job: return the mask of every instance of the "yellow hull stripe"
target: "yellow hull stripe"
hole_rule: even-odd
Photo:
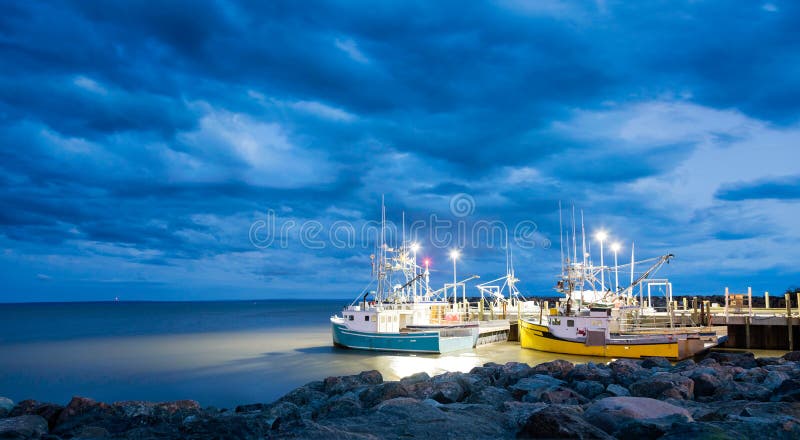
[[[519,323],[521,347],[540,351],[565,354],[619,358],[637,358],[659,356],[674,359],[679,359],[679,346],[678,342],[670,343],[648,344],[633,344],[627,345],[607,344],[603,346],[587,346],[581,342],[568,341],[551,335],[547,327],[520,321]]]

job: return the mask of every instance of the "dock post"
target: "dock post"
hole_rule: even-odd
[[[748,287],[748,300],[749,316],[753,317],[752,306],[752,288],[750,287]]]
[[[725,301],[724,310],[725,322],[727,325],[728,321],[728,317],[729,299],[729,289],[727,286],[725,289]]]
[[[698,313],[698,298],[693,296],[692,301],[692,313],[691,317],[693,322],[697,322],[699,320]]]
[[[800,317],[800,292],[798,292],[797,295],[798,307],[798,311]]]
[[[688,302],[687,297],[684,296],[682,299],[683,310],[686,311],[687,311],[688,306],[687,308]]]
[[[764,294],[765,302],[765,308],[768,309],[770,308],[769,296],[769,292],[767,291],[766,290]]]
[[[792,329],[791,306],[791,295],[788,293],[785,294],[786,312],[786,318],[788,333],[788,350],[793,352],[793,333]]]
[[[674,322],[674,303],[673,301],[669,301],[667,302],[670,320],[670,328],[674,328],[675,327]]]
[[[543,325],[543,313],[544,307],[546,307],[547,302],[545,302],[544,306],[540,301],[540,306],[539,321],[539,325]]]
[[[705,301],[700,301],[699,304],[699,316],[700,326],[705,325],[705,313],[704,309]]]
[[[478,304],[478,306],[479,320],[482,321],[484,320],[484,299],[482,296]]]
[[[750,323],[751,317],[746,315],[745,320],[746,340],[746,349],[750,349],[751,345],[750,330]]]

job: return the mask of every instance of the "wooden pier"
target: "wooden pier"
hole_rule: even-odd
[[[793,350],[797,349],[800,338],[800,306],[792,307],[792,294],[787,293],[782,296],[784,307],[777,308],[769,306],[776,305],[776,301],[770,304],[769,292],[765,292],[764,299],[764,307],[753,307],[752,289],[748,288],[748,292],[744,294],[731,293],[726,287],[725,296],[725,304],[710,308],[713,324],[728,326],[729,339],[723,347],[732,348]],[[800,293],[797,293],[795,305],[800,305]]]

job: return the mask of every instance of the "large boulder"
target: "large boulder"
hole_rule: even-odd
[[[628,389],[620,385],[616,384],[609,384],[606,388],[606,393],[616,397],[623,396],[630,396],[630,393]]]
[[[326,378],[323,382],[322,387],[324,392],[330,395],[337,394],[341,394],[357,388],[381,384],[383,380],[381,373],[376,370],[372,370],[362,372],[356,375],[342,376],[334,376]]]
[[[774,389],[771,398],[772,401],[792,402],[800,402],[800,380],[794,379],[786,379],[779,386]]]
[[[48,433],[48,423],[43,417],[36,415],[25,415],[21,416],[0,419],[0,438],[7,439],[37,439]]]
[[[603,364],[596,364],[590,361],[589,363],[576,365],[567,375],[567,380],[571,382],[574,381],[588,380],[602,383],[604,386],[614,382],[612,370],[607,366]]]
[[[731,401],[736,400],[759,401],[766,401],[770,399],[772,391],[760,384],[747,382],[729,381],[725,381],[718,387],[713,396],[712,401]]]
[[[672,366],[671,362],[667,359],[663,357],[647,357],[642,361],[641,366],[644,368],[650,369],[655,368],[671,368]]]
[[[13,401],[12,400],[5,397],[0,397],[0,418],[4,417],[10,413],[14,407],[15,406]]]
[[[608,366],[611,371],[614,382],[626,387],[635,382],[646,379],[655,373],[649,369],[642,368],[642,363],[643,362],[631,359],[619,359],[608,364]]]
[[[56,423],[58,418],[64,407],[60,405],[49,403],[40,402],[33,400],[23,400],[14,407],[8,415],[12,417],[24,415],[37,415],[41,416],[47,420],[49,428],[52,430]]]
[[[574,367],[573,363],[563,360],[556,360],[552,361],[539,364],[533,367],[533,374],[545,374],[560,379],[565,379],[567,375]]]
[[[610,434],[624,430],[631,434],[633,425],[645,425],[648,429],[662,425],[666,426],[677,421],[693,421],[690,413],[685,409],[659,400],[643,397],[611,397],[593,402],[587,409],[584,415],[585,419]]]
[[[796,362],[800,362],[800,351],[794,351],[786,353],[782,356],[782,359],[789,361]]]
[[[518,432],[518,437],[531,438],[547,438],[552,439],[559,438],[582,439],[612,439],[608,434],[584,420],[574,409],[556,405],[548,405],[532,413]]]
[[[82,428],[86,426],[97,426],[102,427],[112,432],[123,432],[128,428],[129,422],[129,418],[138,415],[132,413],[127,415],[123,412],[119,412],[118,408],[114,408],[110,405],[87,398],[81,397],[73,397],[66,407],[61,411],[55,422],[55,426],[53,432],[59,435],[75,435]]]
[[[714,359],[719,363],[725,365],[737,366],[746,369],[758,367],[758,363],[755,359],[754,354],[750,352],[732,352],[712,351],[707,356],[707,358]]]
[[[387,382],[368,388],[361,393],[359,397],[364,407],[369,408],[387,400],[399,397],[408,397],[409,395],[408,391],[401,382]]]
[[[634,383],[629,386],[629,390],[632,396],[643,397],[647,397],[660,399],[671,398],[691,400],[694,396],[694,380],[678,374],[664,373],[658,373],[645,380],[639,381]]]
[[[566,384],[564,381],[545,375],[538,374],[531,377],[527,377],[520,380],[516,383],[508,388],[514,398],[520,400],[527,395],[534,395],[537,401],[540,394],[546,391],[551,390]]]
[[[570,384],[570,386],[573,389],[578,393],[588,399],[593,399],[604,392],[605,392],[606,388],[602,383],[594,381],[576,381]]]
[[[489,405],[498,409],[503,407],[504,403],[513,400],[513,396],[507,389],[498,387],[490,386],[491,387],[486,387],[477,392],[470,395],[467,400],[468,403],[481,404]]]
[[[690,377],[694,382],[694,392],[697,397],[713,396],[722,385],[722,380],[717,375],[707,371],[696,370]]]

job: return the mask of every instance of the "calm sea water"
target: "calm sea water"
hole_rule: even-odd
[[[572,357],[523,350],[517,344],[507,343],[482,346],[476,350],[447,355],[380,354],[332,347],[329,317],[339,311],[346,301],[231,301],[227,302],[159,302],[0,304],[0,395],[18,401],[28,398],[65,404],[75,394],[103,401],[195,399],[205,406],[230,407],[245,403],[271,402],[297,386],[332,375],[354,374],[364,370],[378,369],[386,380],[395,380],[423,370],[432,375],[447,371],[465,371],[488,362],[520,361],[534,364],[560,358],[576,362],[605,361],[601,358]]]

